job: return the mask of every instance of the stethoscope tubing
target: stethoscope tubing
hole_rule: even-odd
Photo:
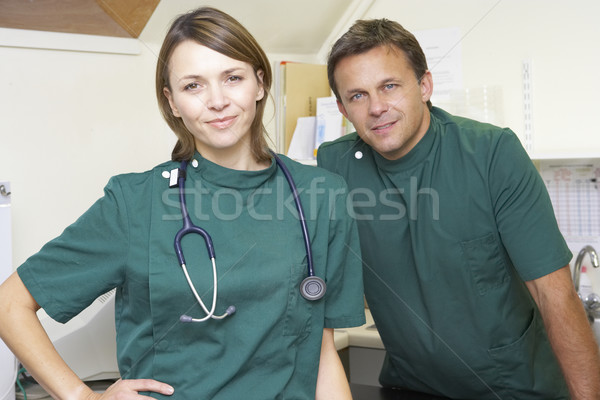
[[[201,235],[205,241],[210,260],[216,258],[214,247],[211,236],[209,235],[207,231],[193,224],[189,215],[185,197],[185,189],[186,172],[188,161],[182,161],[178,173],[179,200],[183,219],[183,226],[177,233],[175,237],[175,248],[178,260],[180,265],[185,264],[185,260],[181,245],[181,241],[184,236],[190,233],[196,233]]]
[[[181,265],[183,271],[189,286],[193,292],[194,296],[206,314],[207,315],[203,318],[198,319],[190,317],[189,321],[186,320],[185,322],[204,322],[210,318],[217,319],[222,319],[231,314],[228,309],[226,313],[220,316],[214,315],[216,306],[217,296],[217,278],[216,263],[214,258],[211,258],[213,277],[213,293],[212,306],[210,310],[208,310],[201,298],[197,292],[189,275],[185,264]],[[187,319],[187,316],[182,316],[182,320]]]
[[[271,151],[271,153],[286,178],[292,192],[300,223],[307,257],[308,276],[313,277],[314,275],[313,260],[311,247],[307,225],[305,216],[297,188],[289,170],[275,152]]]
[[[189,215],[185,198],[185,181],[186,177],[187,161],[182,161],[178,173],[179,197],[183,222],[183,226],[176,234],[174,242],[175,251],[179,262],[189,286],[198,302],[206,314],[204,318],[192,318],[186,315],[182,315],[179,319],[183,322],[203,322],[211,318],[216,319],[222,319],[233,313],[229,308],[225,314],[218,316],[214,314],[216,306],[218,286],[216,264],[214,246],[211,238],[207,231],[193,224]],[[195,288],[187,270],[186,264],[181,244],[183,237],[191,233],[197,233],[203,237],[207,248],[208,254],[212,264],[213,282],[213,292],[212,305],[210,311],[205,305]]]

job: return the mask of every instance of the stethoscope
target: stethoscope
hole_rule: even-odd
[[[187,161],[182,161],[180,167],[171,171],[171,182],[170,187],[178,187],[180,206],[183,219],[183,226],[177,233],[174,240],[175,252],[190,288],[206,315],[202,318],[193,318],[187,315],[181,315],[180,322],[201,322],[211,319],[222,319],[235,313],[236,307],[231,304],[222,315],[215,315],[215,310],[217,299],[217,287],[218,283],[214,247],[211,237],[206,230],[193,224],[188,213],[184,192],[186,176]],[[212,265],[213,281],[213,296],[210,311],[206,306],[197,292],[187,270],[181,244],[182,238],[189,233],[195,233],[201,235],[205,242]],[[319,299],[325,295],[326,287],[325,281],[314,274],[312,251],[305,217],[299,196],[297,188],[289,170],[278,156],[271,151],[272,156],[283,173],[291,189],[300,222],[306,251],[308,275],[301,283],[299,289],[301,294],[305,299],[313,301]]]

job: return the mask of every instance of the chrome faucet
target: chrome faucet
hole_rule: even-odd
[[[595,249],[592,246],[588,245],[581,249],[576,259],[573,272],[573,281],[575,288],[576,292],[579,294],[580,279],[582,262],[586,254],[590,253],[589,254],[592,265],[595,269],[600,267],[598,255]]]
[[[576,259],[573,272],[573,282],[577,293],[582,302],[588,318],[588,319],[592,325],[594,323],[597,311],[600,307],[600,296],[594,293],[588,294],[585,299],[584,299],[579,291],[581,272],[582,262],[586,254],[589,254],[592,265],[595,268],[599,268],[599,263],[598,254],[592,246],[588,245],[581,249]]]

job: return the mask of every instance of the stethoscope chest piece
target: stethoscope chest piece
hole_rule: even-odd
[[[319,299],[323,297],[326,291],[326,285],[324,281],[320,277],[316,276],[308,276],[301,282],[300,286],[300,290],[301,294],[305,299],[314,301]]]

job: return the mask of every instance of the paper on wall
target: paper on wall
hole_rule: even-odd
[[[571,264],[572,268],[579,251],[584,247],[590,245],[598,252],[600,252],[600,190],[598,186],[598,180],[600,180],[600,159],[585,159],[567,160],[540,160],[540,173],[548,190],[560,230],[574,256]],[[583,265],[587,267],[588,274],[594,291],[600,295],[600,269],[592,268],[587,256]]]
[[[327,97],[317,98],[317,110],[316,133],[314,145],[315,151],[323,142],[335,140],[343,135],[343,117],[338,108],[336,98],[332,96],[333,97]]]
[[[289,145],[287,156],[293,159],[300,160],[309,160],[314,159],[314,149],[316,126],[316,117],[312,116],[313,117],[301,117],[297,119],[297,123]]]

